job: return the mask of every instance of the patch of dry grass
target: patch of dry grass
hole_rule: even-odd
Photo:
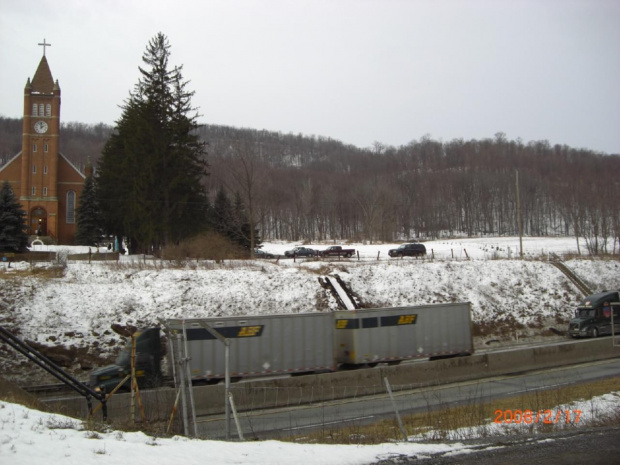
[[[11,280],[22,279],[26,277],[35,277],[41,279],[53,279],[63,277],[65,273],[66,267],[58,265],[42,266],[31,265],[28,269],[10,269],[0,268],[0,279]]]
[[[0,378],[0,400],[7,402],[14,403],[26,406],[26,407],[43,411],[48,411],[44,405],[37,399],[37,397],[25,391],[15,384],[1,377]]]

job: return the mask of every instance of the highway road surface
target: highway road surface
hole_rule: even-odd
[[[496,377],[473,381],[417,389],[395,393],[396,406],[401,415],[423,412],[431,409],[462,404],[485,402],[532,392],[592,381],[599,379],[616,376],[620,373],[620,359],[612,359],[578,365]],[[394,407],[387,393],[383,395],[363,397],[290,408],[247,412],[239,412],[239,424],[245,439],[274,439],[292,436],[301,436],[313,430],[335,430],[345,426],[373,423],[384,418],[394,417]],[[212,439],[224,439],[228,431],[224,415],[197,417],[197,428],[200,436]],[[237,438],[238,434],[234,420],[230,420],[230,438]]]

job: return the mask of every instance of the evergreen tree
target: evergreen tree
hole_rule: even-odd
[[[79,201],[78,207],[76,211],[77,227],[75,238],[75,244],[93,246],[97,245],[102,235],[100,213],[97,200],[94,180],[92,175],[88,175],[86,179]]]
[[[28,240],[26,218],[26,212],[22,209],[21,205],[16,198],[8,181],[4,181],[0,190],[0,251],[5,252],[24,252],[27,248]]]
[[[233,229],[232,227],[233,235],[232,240],[240,245],[245,249],[250,250],[252,246],[250,230],[251,232],[251,226],[245,205],[238,191],[236,192],[233,210]],[[254,229],[254,243],[255,249],[259,247],[261,242],[258,229]]]
[[[165,35],[159,33],[149,43],[142,60],[147,66],[139,69],[142,76],[122,108],[123,113],[104,149],[99,164],[97,183],[98,197],[107,231],[119,235],[128,236],[144,250],[150,246],[159,247],[171,242],[177,242],[204,230],[206,226],[208,203],[201,181],[207,173],[205,146],[196,135],[197,115],[191,105],[192,92],[187,91],[181,67],[169,68],[170,46]]]
[[[213,207],[213,227],[216,232],[234,241],[234,223],[233,209],[230,200],[223,187],[220,187],[216,195]]]
[[[235,194],[234,205],[231,201],[223,187],[220,187],[216,195],[213,207],[212,222],[213,220],[213,229],[223,236],[227,237],[231,241],[241,246],[249,251],[251,247],[250,228],[251,228],[245,205],[239,193]],[[260,246],[260,242],[258,230],[254,229],[256,247]]]

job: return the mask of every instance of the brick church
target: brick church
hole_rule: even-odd
[[[54,81],[45,54],[45,47],[50,45],[43,41],[43,56],[32,79],[28,78],[24,91],[22,142],[22,150],[0,168],[0,185],[8,179],[15,194],[27,215],[28,234],[48,238],[59,244],[72,244],[76,231],[76,209],[86,176],[59,151],[59,141],[61,92],[58,81]]]

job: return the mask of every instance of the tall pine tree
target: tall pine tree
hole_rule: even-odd
[[[208,204],[202,181],[207,172],[205,145],[196,135],[197,115],[191,104],[193,93],[186,89],[187,84],[182,75],[182,67],[169,68],[170,46],[165,35],[159,33],[149,43],[143,58],[145,68],[140,67],[141,78],[123,107],[123,113],[104,149],[99,163],[97,181],[98,199],[108,232],[129,237],[143,251],[151,247],[158,247],[187,238],[205,229],[206,225]]]
[[[261,247],[260,246],[261,241],[258,229],[254,229],[252,236],[251,231],[251,226],[246,208],[239,192],[236,192],[235,197],[235,201],[233,209],[233,235],[232,239],[249,252],[253,244],[255,248]],[[253,257],[253,249],[251,254]]]
[[[236,191],[234,205],[221,185],[217,192],[212,211],[212,226],[214,230],[231,241],[241,246],[249,252],[251,247],[250,223],[248,217],[246,209],[240,194]],[[260,245],[259,231],[255,229],[254,233],[255,237],[255,248]]]
[[[9,182],[4,181],[0,190],[0,252],[22,252],[27,249],[28,241],[26,218],[26,213],[15,196]]]
[[[79,201],[78,207],[76,211],[77,227],[75,238],[75,244],[93,246],[97,245],[102,235],[101,224],[101,217],[96,196],[95,185],[93,176],[89,175],[86,179]]]
[[[215,231],[233,241],[234,233],[234,218],[232,205],[228,196],[221,185],[215,197],[213,208],[213,227]]]

